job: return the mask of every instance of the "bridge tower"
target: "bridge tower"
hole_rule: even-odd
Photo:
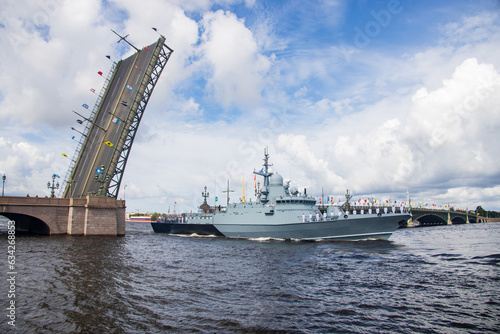
[[[125,167],[140,123],[149,99],[160,76],[171,55],[173,50],[165,44],[165,36],[162,36],[154,43],[140,50],[127,41],[137,52],[131,56],[114,64],[90,116],[85,118],[88,122],[76,151],[67,174],[64,181],[65,185],[63,197],[68,198],[83,198],[87,196],[104,196],[117,198]],[[120,41],[126,38],[122,37]]]

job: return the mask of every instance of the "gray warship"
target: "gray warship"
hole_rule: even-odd
[[[220,210],[206,211],[182,216],[174,221],[168,221],[152,223],[154,231],[158,233],[211,235],[235,238],[258,239],[264,238],[279,239],[312,240],[345,240],[388,239],[396,229],[405,224],[412,215],[402,212],[359,214],[350,214],[347,206],[327,206],[320,209],[316,204],[315,198],[307,196],[306,191],[301,195],[295,186],[290,187],[290,182],[284,182],[282,175],[269,171],[269,156],[267,148],[264,152],[264,159],[263,168],[259,171],[254,171],[255,174],[263,177],[263,186],[257,191],[257,200],[253,202],[243,200],[238,203],[228,203],[227,207]]]

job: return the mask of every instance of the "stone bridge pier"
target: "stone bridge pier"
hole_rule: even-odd
[[[120,236],[125,234],[125,201],[107,197],[66,198],[43,198],[2,196],[0,200],[0,215],[15,221],[16,233],[27,233],[49,235],[67,234],[72,235],[105,235]]]

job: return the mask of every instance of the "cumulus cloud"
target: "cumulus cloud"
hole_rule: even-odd
[[[498,27],[494,24],[499,18],[499,14],[496,12],[485,12],[470,16],[464,16],[461,21],[450,22],[440,27],[440,29],[446,37],[446,43],[470,43],[481,42],[489,39],[494,33],[498,31]]]
[[[8,174],[9,181],[18,185],[17,194],[32,193],[29,189],[44,189],[51,173],[65,174],[69,160],[61,157],[63,152],[71,156],[76,146],[70,126],[80,129],[71,110],[82,111],[82,103],[93,105],[96,98],[88,89],[100,90],[104,80],[96,71],[108,72],[111,62],[103,56],[109,54],[116,61],[135,52],[111,33],[110,29],[129,35],[129,40],[140,48],[160,37],[150,27],[157,27],[174,51],[150,100],[130,156],[122,185],[128,184],[126,195],[133,209],[162,210],[176,202],[188,211],[200,203],[202,186],[215,188],[211,193],[219,197],[228,180],[239,195],[243,174],[248,182],[252,177],[251,170],[260,167],[263,147],[269,146],[274,168],[300,187],[307,187],[308,193],[318,195],[321,189],[340,196],[348,188],[355,193],[405,193],[407,189],[423,200],[458,201],[469,193],[471,201],[494,204],[498,198],[499,168],[499,75],[498,46],[500,42],[499,14],[478,9],[428,24],[433,33],[422,44],[417,37],[414,45],[398,39],[398,50],[379,48],[407,20],[395,20],[367,47],[348,57],[343,52],[341,39],[353,33],[344,27],[348,5],[334,1],[323,1],[305,10],[301,1],[285,3],[232,0],[134,0],[46,1],[6,1],[0,12],[0,91],[0,171]],[[406,10],[400,17],[413,18]]]
[[[409,115],[405,139],[411,150],[411,157],[412,163],[407,167],[413,171],[412,178],[425,174],[425,170],[435,171],[428,177],[420,177],[418,181],[428,183],[433,178],[443,179],[457,177],[469,177],[474,178],[480,175],[487,176],[495,173],[497,161],[496,153],[500,149],[496,133],[493,127],[500,125],[499,95],[500,85],[500,77],[494,66],[490,64],[479,64],[476,58],[469,58],[457,67],[450,79],[444,80],[441,88],[428,92],[426,88],[419,89],[413,97],[414,106]]]
[[[243,20],[237,18],[235,14],[219,10],[215,13],[211,12],[205,14],[203,19],[202,50],[206,61],[211,70],[211,74],[208,80],[210,89],[214,91],[215,98],[223,105],[227,107],[234,105],[241,107],[254,106],[261,100],[261,93],[263,89],[264,77],[270,65],[269,59],[259,53],[256,42],[251,31],[246,27]]]
[[[433,195],[424,192],[429,188],[448,193],[447,199],[452,197],[450,189],[468,187],[493,187],[497,185],[499,176],[497,152],[500,148],[496,129],[500,126],[499,93],[500,77],[496,68],[491,64],[480,63],[474,58],[468,58],[458,65],[448,79],[443,79],[441,87],[432,90],[425,87],[418,89],[409,97],[390,98],[352,114],[341,116],[333,114],[324,123],[316,132],[303,127],[305,135],[280,135],[278,148],[286,153],[293,167],[314,176],[297,175],[304,183],[313,178],[314,188],[325,187],[330,192],[339,193],[346,187],[358,194],[383,193],[404,193],[409,190],[431,199]],[[333,104],[329,103],[329,110],[335,110]],[[436,201],[446,197],[435,197]],[[400,105],[406,105],[402,110]]]
[[[283,151],[286,155],[288,161],[295,162],[293,165],[297,170],[299,174],[299,180],[313,182],[312,184],[303,184],[306,186],[312,186],[317,189],[323,186],[329,187],[329,190],[341,191],[346,187],[346,181],[334,173],[334,168],[329,167],[328,162],[323,159],[316,157],[307,140],[306,136],[302,135],[286,135],[284,134],[279,136],[277,146],[277,148]]]
[[[44,151],[36,146],[24,141],[15,142],[0,136],[0,174],[6,174],[7,179],[6,190],[6,195],[22,193],[32,193],[34,186],[38,184],[44,172],[47,173],[47,181],[51,174],[49,171],[54,159],[54,153],[41,153]],[[43,192],[38,193],[42,196]]]
[[[102,83],[96,69],[106,70],[109,66],[108,60],[104,58],[105,52],[103,48],[108,44],[105,38],[95,35],[95,31],[100,29],[93,27],[100,21],[100,1],[90,1],[83,3],[56,0],[44,2],[30,2],[24,6],[11,4],[2,10],[5,34],[0,34],[0,41],[4,46],[1,52],[2,59],[0,77],[4,99],[0,101],[0,120],[12,122],[31,127],[43,124],[61,125],[71,118],[71,106],[75,106],[74,99],[91,99],[90,88],[98,88]],[[80,36],[77,43],[67,43],[77,35]],[[88,50],[95,42],[98,46]],[[81,90],[82,84],[87,86]],[[101,52],[99,59],[96,55]]]

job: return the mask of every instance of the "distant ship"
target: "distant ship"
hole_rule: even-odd
[[[258,172],[253,173],[264,177],[262,189],[258,189],[256,202],[247,202],[243,200],[239,203],[228,204],[226,208],[218,211],[207,209],[206,198],[198,213],[183,214],[171,219],[167,219],[152,223],[153,230],[157,233],[209,235],[251,239],[256,238],[290,239],[303,240],[345,240],[388,239],[396,229],[405,224],[412,215],[404,212],[357,214],[349,214],[345,207],[329,206],[322,213],[318,207],[314,198],[298,192],[296,187],[290,187],[290,182],[284,183],[281,174],[270,172],[269,156],[267,148],[264,152],[264,161],[263,168]]]
[[[207,202],[208,192],[205,186],[205,191],[201,194],[204,198],[204,202],[199,208],[199,212],[193,213],[170,214],[166,216],[159,217],[157,221],[151,223],[153,230],[157,233],[162,233],[182,235],[225,236],[217,230],[213,224],[213,219],[216,209],[209,206]]]
[[[147,222],[147,223],[151,222],[151,216],[130,216],[128,220],[126,221],[137,222]]]

